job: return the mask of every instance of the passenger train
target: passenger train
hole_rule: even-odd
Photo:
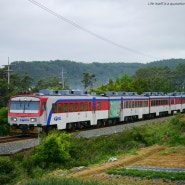
[[[10,126],[10,133],[37,133],[41,131],[48,131],[54,128],[58,130],[74,130],[96,126],[97,127],[101,127],[109,125],[114,125],[120,122],[127,122],[163,116],[172,115],[178,112],[185,112],[185,96],[181,93],[173,93],[165,96],[163,93],[144,93],[141,95],[137,95],[137,93],[131,92],[127,93],[123,92],[108,92],[102,95],[88,94],[82,91],[62,90],[57,91],[51,90],[42,90],[38,93],[32,94],[23,94],[11,97],[9,102],[8,111],[8,122]]]

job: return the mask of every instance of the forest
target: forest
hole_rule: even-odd
[[[53,89],[57,90],[62,89],[72,89],[77,88],[84,89],[90,92],[103,93],[107,91],[112,91],[137,92],[139,95],[143,92],[161,92],[168,93],[176,91],[185,91],[185,59],[169,59],[171,60],[158,61],[145,64],[135,63],[93,63],[87,64],[68,61],[55,61],[43,62],[39,61],[27,62],[13,62],[10,67],[9,80],[8,79],[8,67],[0,68],[0,108],[7,107],[8,100],[10,96],[25,92],[37,92],[41,89]],[[64,69],[61,75],[62,69]]]
[[[123,74],[127,74],[129,76],[135,75],[136,71],[141,68],[156,67],[169,67],[170,70],[174,70],[178,64],[185,64],[185,59],[171,59],[169,60],[164,60],[147,63],[146,64],[140,63],[123,63],[125,62],[118,63],[114,62],[110,63],[100,63],[96,62],[90,63],[84,63],[65,60],[45,61],[34,61],[30,62],[20,61],[11,63],[11,67],[12,73],[16,73],[22,78],[25,72],[33,79],[32,85],[34,85],[39,81],[37,80],[43,79],[48,80],[52,78],[58,78],[61,82],[64,81],[66,86],[70,88],[77,89],[83,89],[83,84],[81,81],[83,77],[83,73],[86,72],[91,74],[95,74],[96,80],[93,87],[97,87],[103,84],[108,84],[109,79],[116,80],[116,77],[121,78]]]

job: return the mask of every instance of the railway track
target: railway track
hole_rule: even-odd
[[[11,136],[0,138],[0,155],[11,155],[26,149],[34,147],[40,144],[41,140],[35,135],[20,135],[16,136]],[[80,130],[72,132],[72,134],[76,135],[78,137],[82,137],[86,138],[97,137],[103,135],[115,134],[123,131],[127,129],[131,129],[133,127],[140,126],[146,124],[150,124],[158,122],[162,122],[168,120],[172,118],[172,116],[168,116],[170,117],[157,118],[159,119],[144,120],[132,123],[124,124],[119,124],[117,125],[104,127],[86,130]]]
[[[92,129],[87,129],[77,130],[73,132],[72,133],[80,137],[90,138],[93,137],[97,137],[103,135],[115,134],[123,131],[127,129],[131,129],[132,127],[136,127],[147,124],[151,124],[156,123],[163,122],[167,120],[169,120],[174,116],[170,116],[166,117],[161,117],[153,119],[146,120],[142,120],[130,123],[120,123],[115,125],[102,127],[99,128],[95,127]]]
[[[23,135],[16,135],[18,136],[13,136],[1,137],[0,139],[0,143],[6,143],[18,141],[24,140],[31,139],[35,138],[37,136]]]

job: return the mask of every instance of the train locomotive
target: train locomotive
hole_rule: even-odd
[[[23,94],[11,97],[9,102],[8,111],[8,122],[10,126],[10,133],[37,133],[41,131],[49,131],[50,129],[65,130],[73,130],[93,127],[101,127],[110,125],[114,125],[120,122],[127,122],[158,117],[163,116],[172,115],[178,112],[185,112],[185,96],[181,93],[174,93],[169,95],[165,95],[161,93],[144,93],[141,95],[137,95],[137,93],[131,92],[127,93],[123,92],[108,92],[103,95],[87,94],[82,91],[62,90],[57,91],[51,90],[42,90],[38,93],[32,94]]]

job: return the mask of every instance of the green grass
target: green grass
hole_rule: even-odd
[[[42,180],[43,179],[35,180],[34,180],[25,184],[26,185],[117,185],[114,183],[104,183],[93,180],[95,181],[90,180],[92,181],[90,181],[77,179],[71,178],[73,179],[61,178],[63,179],[59,178],[49,178]]]
[[[160,178],[164,180],[173,180],[171,181],[178,180],[185,180],[185,173],[183,172],[176,173],[168,172],[164,172],[152,171],[150,170],[146,171],[134,169],[118,168],[120,169],[112,169],[106,172],[109,174],[119,175],[123,176],[132,177],[138,177],[142,178],[151,179]]]
[[[61,133],[52,133],[52,137],[50,136],[44,139],[44,142],[38,147],[29,151],[29,156],[27,152],[22,152],[9,157],[9,160],[0,160],[1,163],[0,168],[3,169],[5,168],[2,166],[7,166],[11,169],[13,173],[4,172],[3,170],[0,173],[2,179],[9,179],[12,184],[14,184],[21,179],[38,179],[50,171],[57,169],[67,170],[79,166],[88,166],[94,164],[100,163],[106,161],[111,157],[116,157],[120,155],[131,153],[137,155],[137,149],[150,146],[157,144],[162,145],[172,146],[176,146],[180,145],[185,146],[185,122],[181,119],[183,115],[177,115],[170,121],[166,122],[140,126],[123,132],[106,136],[101,136],[87,139],[85,138],[79,138],[72,135],[69,138],[66,134],[60,136]],[[12,179],[12,173],[15,176]],[[165,152],[164,155],[168,155]],[[49,157],[52,156],[52,159]]]

